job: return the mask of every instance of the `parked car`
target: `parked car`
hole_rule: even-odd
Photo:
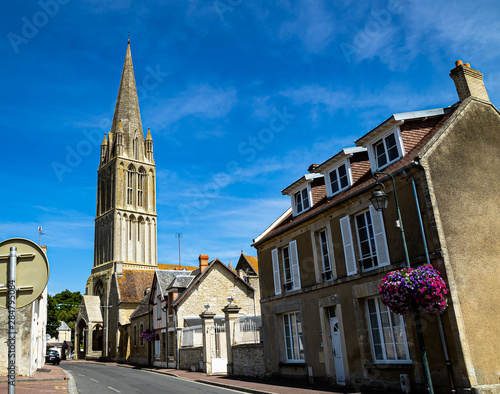
[[[58,351],[54,350],[48,350],[46,356],[45,362],[54,364],[59,365],[61,360],[60,356]]]

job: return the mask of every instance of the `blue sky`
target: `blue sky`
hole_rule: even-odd
[[[453,82],[448,75],[458,58],[485,74],[485,83],[492,103],[500,102],[500,4],[496,1],[373,1],[261,1],[227,0],[208,1],[44,0],[30,2],[7,2],[0,13],[2,76],[0,97],[2,141],[0,240],[19,236],[38,242],[38,226],[43,226],[42,244],[47,244],[51,272],[48,289],[51,294],[67,289],[84,292],[86,280],[92,269],[97,171],[100,142],[110,127],[130,30],[132,52],[143,125],[151,128],[157,169],[158,260],[163,263],[178,263],[178,242],[175,233],[181,233],[182,264],[195,265],[200,253],[235,263],[241,251],[256,256],[250,243],[287,208],[291,202],[279,192],[304,174],[311,163],[321,163],[394,113],[450,106],[458,100]]]

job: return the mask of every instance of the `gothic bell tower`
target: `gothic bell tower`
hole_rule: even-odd
[[[105,135],[101,146],[100,163],[98,169],[97,200],[95,224],[94,261],[92,272],[102,271],[119,262],[130,269],[157,266],[157,225],[156,202],[156,169],[153,154],[153,142],[149,128],[145,139],[143,133],[129,39],[111,128],[107,136]]]

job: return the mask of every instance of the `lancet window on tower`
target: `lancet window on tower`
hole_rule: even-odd
[[[127,181],[127,204],[132,205],[134,204],[133,197],[134,199],[134,180],[136,173],[135,169],[133,165],[128,166]]]
[[[145,178],[146,174],[144,168],[140,167],[138,174],[137,204],[138,207],[144,207],[144,188]]]

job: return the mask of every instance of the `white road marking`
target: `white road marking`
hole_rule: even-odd
[[[115,389],[109,386],[108,387],[108,388],[118,393],[121,393],[121,391]]]
[[[89,379],[95,382],[99,382],[99,381],[92,378]]]

